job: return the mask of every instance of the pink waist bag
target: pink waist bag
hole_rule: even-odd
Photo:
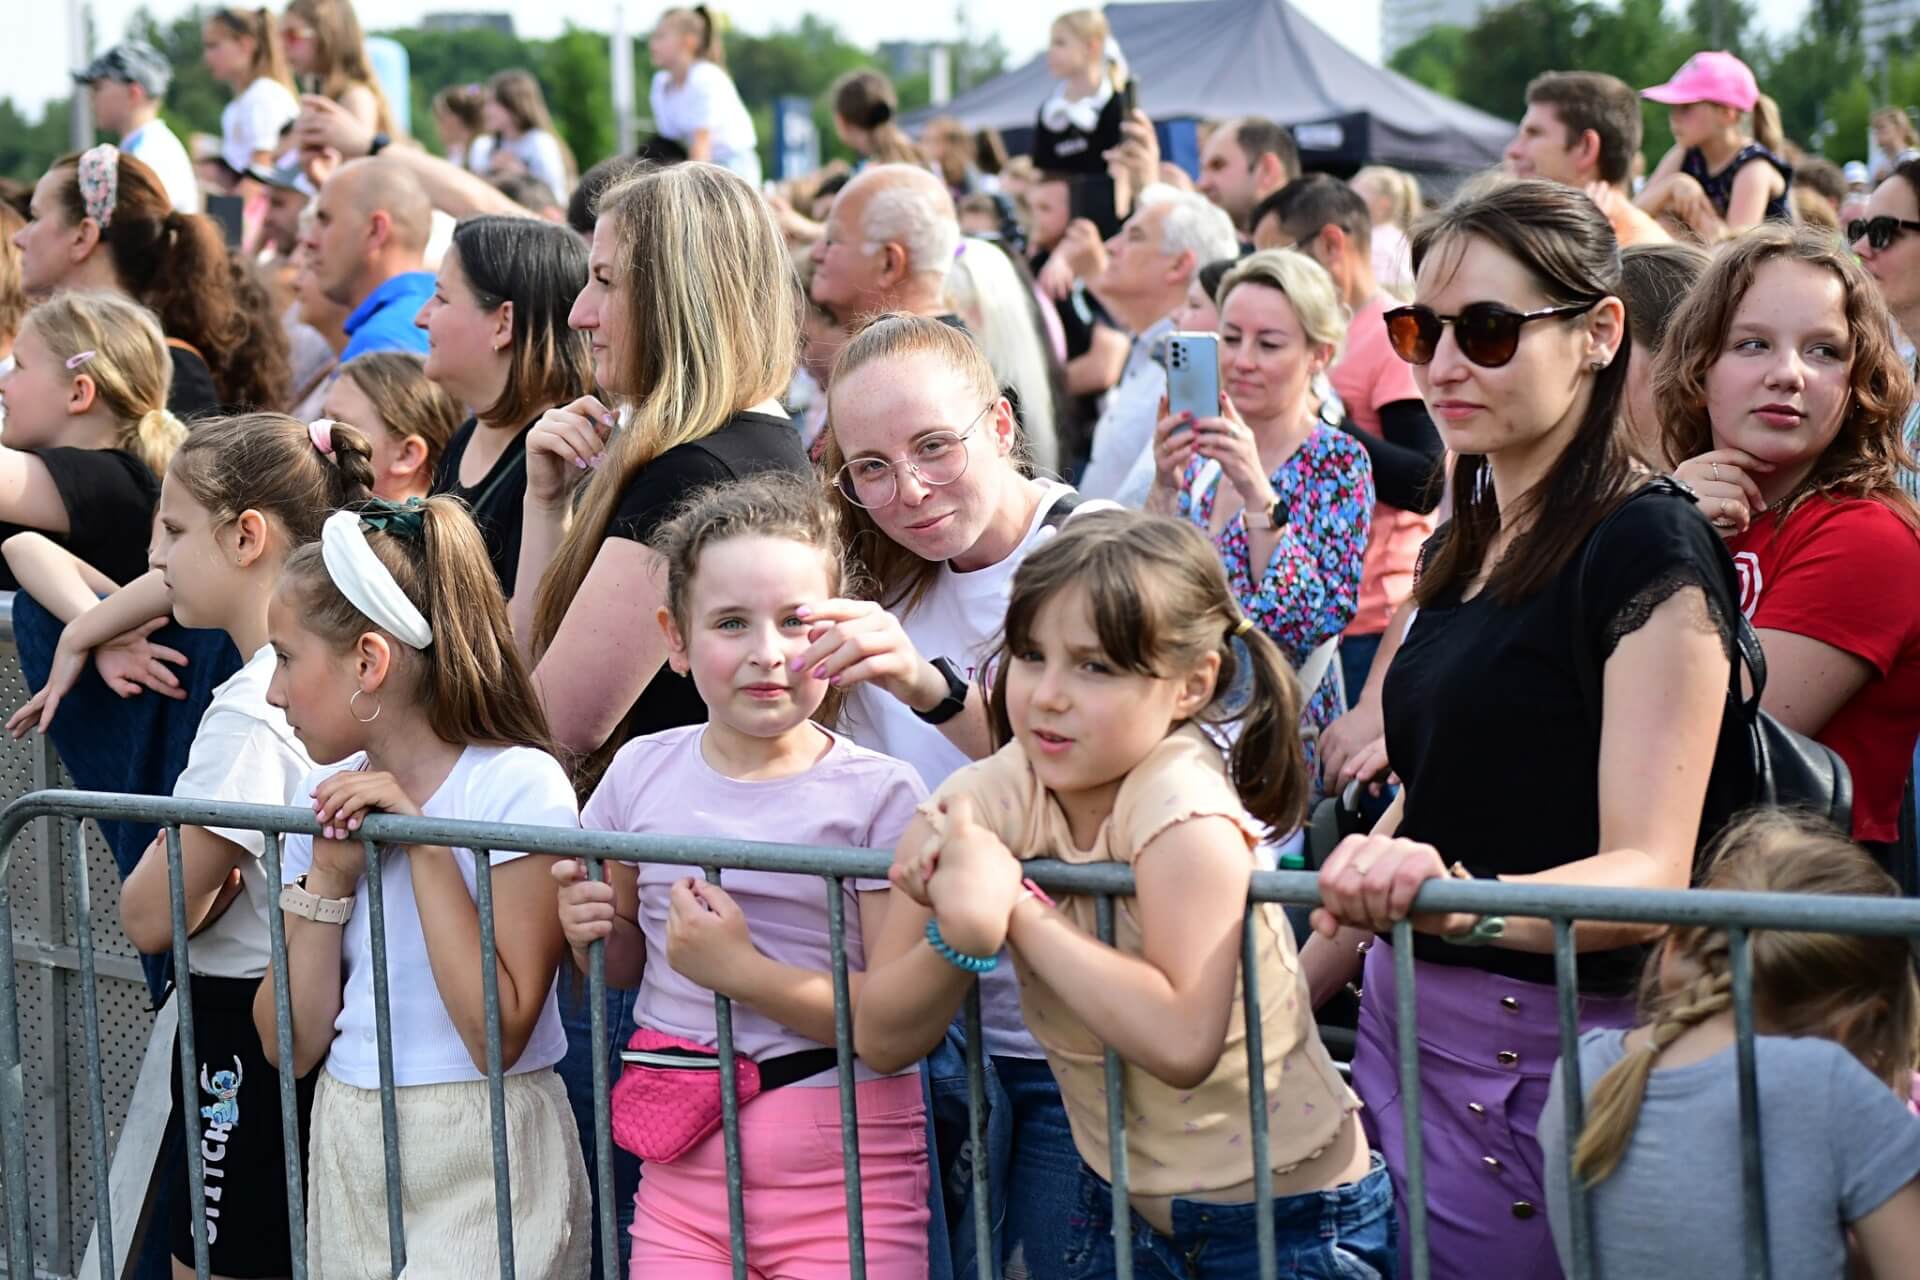
[[[612,1133],[619,1146],[649,1162],[672,1162],[712,1134],[723,1123],[720,1059],[714,1050],[685,1039],[643,1027],[636,1030],[622,1056],[623,1072],[610,1093]],[[822,1048],[778,1056],[761,1063],[735,1054],[736,1099],[741,1107],[763,1092],[805,1079],[836,1065],[837,1055],[833,1049]]]

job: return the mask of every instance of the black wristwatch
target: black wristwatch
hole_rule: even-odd
[[[932,660],[931,664],[947,681],[947,696],[932,708],[925,711],[915,709],[914,714],[923,721],[931,725],[940,725],[959,715],[965,708],[969,684],[951,661],[943,656]]]
[[[375,157],[384,149],[391,144],[392,140],[388,134],[377,131],[371,138],[367,154],[369,158]]]

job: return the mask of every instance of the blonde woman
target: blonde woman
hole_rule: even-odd
[[[1355,437],[1319,420],[1312,383],[1338,356],[1347,333],[1347,314],[1325,269],[1304,254],[1270,249],[1249,256],[1223,278],[1218,295],[1220,315],[1221,411],[1217,416],[1163,415],[1152,441],[1156,474],[1146,509],[1186,517],[1215,541],[1243,613],[1278,643],[1291,664],[1299,669],[1317,648],[1340,635],[1355,615],[1375,497],[1371,463]],[[1306,701],[1301,727],[1321,730],[1345,710],[1338,675],[1330,663]],[[1318,777],[1315,752],[1309,744],[1309,772]]]
[[[6,442],[0,449],[0,523],[42,532],[61,558],[84,564],[89,587],[105,593],[145,572],[147,544],[162,474],[186,429],[166,408],[172,368],[158,323],[148,310],[111,293],[65,293],[30,310],[14,344],[14,367],[0,382],[7,409]],[[10,567],[3,579],[7,589],[19,586]]]
[[[556,740],[581,760],[576,774],[583,787],[629,737],[706,720],[705,706],[688,682],[662,671],[667,648],[655,618],[664,600],[660,558],[648,543],[674,506],[695,488],[770,469],[809,473],[798,433],[777,402],[790,384],[798,342],[800,304],[790,259],[765,203],[746,181],[718,166],[694,162],[644,174],[611,187],[601,198],[589,260],[589,277],[568,321],[591,341],[595,379],[613,405],[589,394],[542,416],[527,440],[526,483],[514,617],[516,637],[535,663],[535,676]],[[575,480],[590,471],[576,502]]]
[[[1057,407],[1064,391],[1063,378],[1046,342],[1038,299],[1030,278],[1000,246],[982,238],[965,239],[944,281],[945,299],[980,345],[1000,385],[1010,389],[1015,399],[1026,460],[1035,472],[1055,475],[1059,467]]]
[[[1403,171],[1385,166],[1366,166],[1354,175],[1350,183],[1366,203],[1372,220],[1372,251],[1375,275],[1382,288],[1400,298],[1409,297],[1413,282],[1408,231],[1421,214],[1423,203],[1417,180]]]

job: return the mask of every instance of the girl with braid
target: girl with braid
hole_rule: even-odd
[[[1766,931],[1751,935],[1755,1048],[1769,1255],[1774,1275],[1839,1277],[1848,1274],[1848,1235],[1875,1277],[1913,1276],[1920,1247],[1920,1125],[1910,1110],[1920,1005],[1907,937]],[[1586,1188],[1599,1275],[1741,1275],[1744,1266],[1739,1094],[1729,944],[1724,928],[1675,927],[1653,955],[1642,983],[1643,1024],[1633,1030],[1593,1029],[1581,1038],[1579,1068],[1586,1095],[1585,1122],[1573,1150],[1572,1172]],[[1754,813],[1727,830],[1707,877],[1705,889],[1855,897],[1898,897],[1897,885],[1867,855],[1822,822],[1778,811]],[[1553,1235],[1564,1270],[1572,1267],[1562,1063],[1556,1067],[1540,1127]]]

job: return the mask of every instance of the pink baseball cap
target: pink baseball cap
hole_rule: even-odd
[[[1754,73],[1740,59],[1725,51],[1703,51],[1690,58],[1667,83],[1642,90],[1640,95],[1655,102],[1671,105],[1710,103],[1731,107],[1741,111],[1751,111],[1760,95]]]

